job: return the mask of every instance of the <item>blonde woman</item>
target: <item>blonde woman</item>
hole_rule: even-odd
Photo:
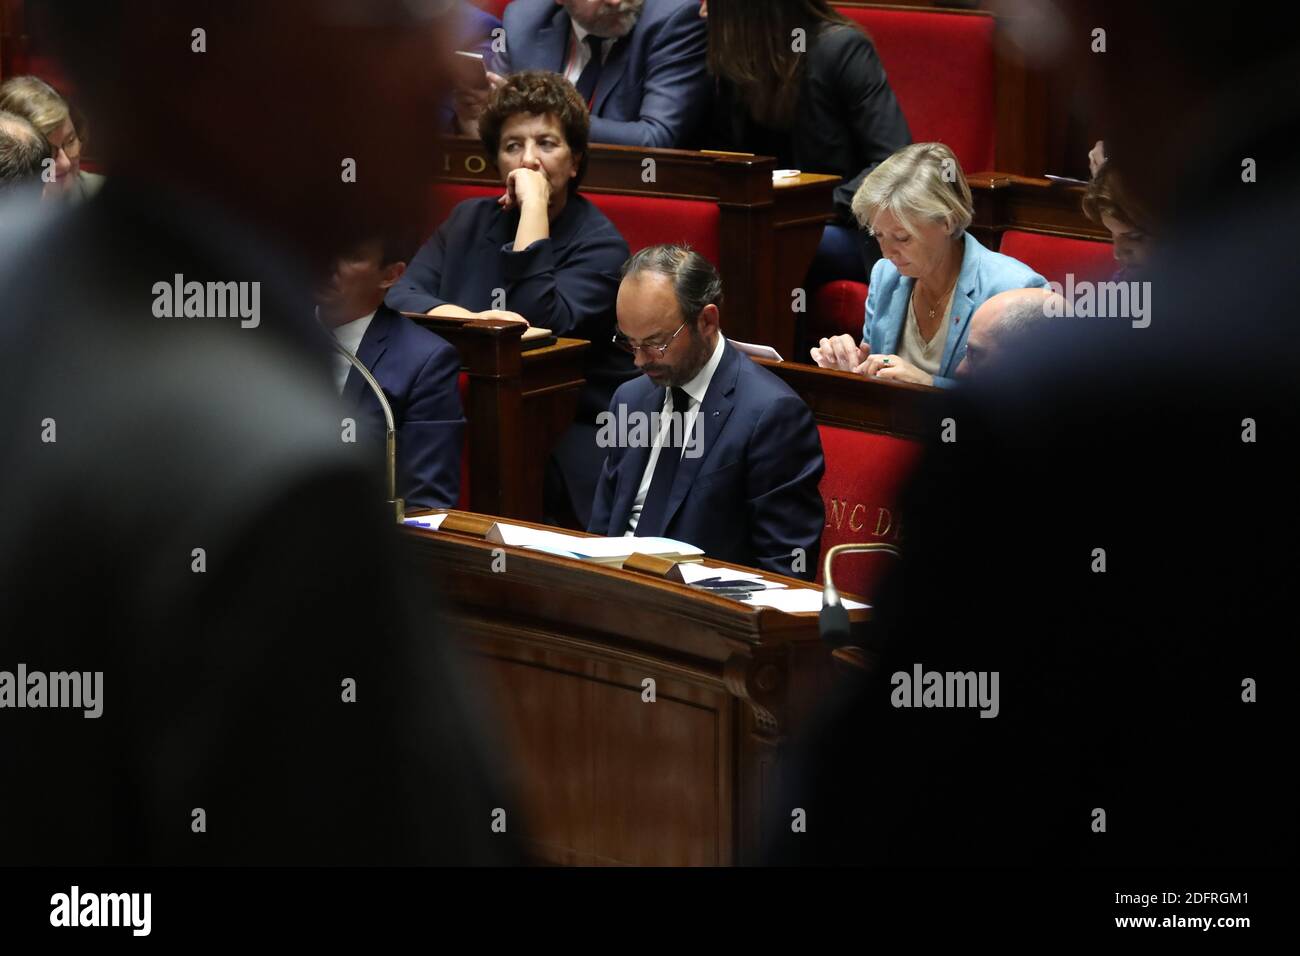
[[[80,163],[83,146],[80,133],[73,122],[68,104],[55,89],[35,76],[15,76],[0,84],[0,109],[14,113],[27,119],[45,136],[53,152],[55,181],[46,185],[45,192],[46,198],[61,198],[72,203],[82,202],[94,194],[103,184],[103,176],[81,170]]]
[[[853,197],[852,212],[860,225],[879,241],[883,257],[872,269],[861,345],[848,335],[825,338],[810,353],[817,365],[849,371],[887,381],[947,387],[956,385],[955,373],[964,356],[971,317],[977,307],[993,295],[1015,288],[1046,287],[1046,280],[1020,261],[986,249],[967,231],[974,215],[970,190],[953,152],[941,143],[915,143],[899,150],[869,173]]]

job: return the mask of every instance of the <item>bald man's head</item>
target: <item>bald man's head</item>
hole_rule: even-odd
[[[1041,287],[1010,290],[992,296],[978,307],[971,318],[967,341],[966,353],[957,371],[958,377],[979,375],[986,366],[996,363],[1003,352],[1034,327],[1048,318],[1047,302],[1054,297],[1060,299],[1059,295]],[[1051,314],[1059,315],[1064,313],[1064,302],[1058,302]]]

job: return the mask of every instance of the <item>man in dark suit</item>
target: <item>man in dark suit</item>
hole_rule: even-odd
[[[336,260],[330,282],[318,293],[319,317],[341,345],[356,356],[380,384],[390,404],[396,429],[397,491],[409,508],[454,507],[458,502],[464,419],[458,393],[459,353],[442,338],[383,305],[384,296],[405,270],[407,252],[399,242],[369,239]],[[358,370],[341,355],[335,355],[335,382],[347,407],[361,410],[366,418],[358,426],[358,437],[382,446],[386,424],[379,401]]]
[[[643,375],[618,388],[602,426],[601,441],[609,450],[597,488],[589,530],[606,535],[666,536],[697,545],[711,557],[807,578],[814,576],[826,514],[817,486],[825,469],[818,431],[810,410],[789,387],[728,343],[720,333],[721,279],[711,263],[682,246],[664,245],[642,249],[626,264],[617,302],[620,344],[632,351]]]
[[[694,147],[699,125],[708,108],[710,87],[706,69],[706,26],[695,0],[626,0],[614,7],[604,0],[514,0],[503,14],[507,49],[494,57],[493,68],[500,75],[531,69],[542,69],[566,75],[590,105],[592,119],[591,142],[663,148]]]

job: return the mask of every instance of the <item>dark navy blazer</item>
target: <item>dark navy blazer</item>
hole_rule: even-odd
[[[398,492],[410,507],[455,507],[459,497],[462,447],[465,423],[458,390],[460,359],[456,349],[439,336],[381,305],[365,332],[356,355],[378,381],[392,408],[396,430]],[[358,409],[366,418],[358,423],[358,432],[369,441],[383,441],[384,421],[379,401],[356,368],[350,369],[342,396],[345,407]]]
[[[697,458],[682,458],[671,489],[662,527],[637,529],[645,535],[663,535],[699,546],[710,557],[810,579],[815,575],[826,514],[818,486],[825,469],[818,429],[810,409],[790,387],[728,343],[708,388],[696,420],[704,452]],[[630,514],[649,456],[649,447],[615,448],[609,450],[596,492],[589,530],[606,536],[626,533]],[[610,409],[617,421],[619,404],[626,406],[624,414],[661,412],[665,389],[641,375],[617,389]],[[805,561],[795,570],[794,549],[803,549]]]
[[[699,0],[647,0],[634,29],[608,52],[591,105],[590,142],[665,148],[693,148],[709,105],[711,85],[706,70],[707,42],[705,21],[699,16]],[[573,24],[567,11],[553,0],[515,0],[503,12],[507,51],[495,55],[493,69],[500,74],[535,69],[563,73],[569,53]]]
[[[476,312],[494,308],[519,312],[534,326],[548,328],[558,336],[582,338],[594,343],[586,362],[587,384],[579,416],[589,420],[606,407],[615,387],[635,374],[630,357],[611,346],[615,323],[615,306],[621,268],[629,255],[628,246],[611,222],[589,201],[574,192],[551,226],[551,237],[533,242],[525,251],[512,250],[520,212],[503,212],[493,197],[462,201],[429,241],[424,244],[385,300],[393,310],[425,313],[442,304],[454,304]],[[495,293],[503,290],[503,302]]]
[[[459,13],[458,48],[465,51],[481,53],[487,58],[491,52],[490,48],[493,30],[502,27],[502,22],[492,14],[479,8],[467,0],[461,0]]]

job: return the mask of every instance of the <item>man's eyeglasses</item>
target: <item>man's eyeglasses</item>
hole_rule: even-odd
[[[613,343],[622,350],[634,355],[639,350],[643,350],[649,355],[656,355],[661,359],[671,346],[673,341],[687,325],[687,321],[683,323],[670,337],[667,342],[663,344],[635,345],[626,337],[620,334],[615,334],[612,338]]]

